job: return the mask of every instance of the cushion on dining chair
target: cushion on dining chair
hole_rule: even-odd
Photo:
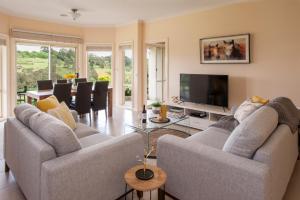
[[[54,95],[51,96],[45,99],[41,100],[40,99],[37,103],[37,106],[41,111],[46,112],[50,109],[52,109],[58,107],[60,105],[57,99]]]

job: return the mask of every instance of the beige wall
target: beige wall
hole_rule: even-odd
[[[169,92],[170,96],[179,96],[179,73],[186,73],[213,74],[228,74],[230,78],[229,83],[229,105],[235,105],[253,95],[260,95],[264,97],[270,98],[278,96],[287,96],[293,99],[298,106],[300,106],[300,95],[298,87],[300,86],[300,11],[299,1],[289,0],[265,0],[246,3],[236,4],[183,16],[175,17],[163,20],[145,23],[144,35],[145,41],[158,40],[165,38],[169,38]],[[199,47],[199,39],[205,37],[230,35],[242,33],[251,33],[251,52],[252,64],[221,64],[217,65],[209,64],[200,64]]]
[[[8,34],[9,26],[9,17],[6,15],[0,13],[0,33],[7,34]]]

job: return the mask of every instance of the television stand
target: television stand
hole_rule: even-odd
[[[232,114],[230,110],[224,107],[215,106],[203,104],[198,104],[194,103],[186,102],[179,104],[171,102],[167,103],[169,107],[169,112],[172,112],[172,108],[175,110],[179,110],[181,109],[184,114],[189,116],[190,119],[186,120],[181,121],[183,122],[177,123],[180,125],[189,127],[197,129],[204,130],[208,128],[208,126],[214,123],[219,119],[224,116],[228,116]],[[202,113],[206,113],[206,117],[202,118],[194,115],[196,114],[194,113],[199,113],[199,115]]]

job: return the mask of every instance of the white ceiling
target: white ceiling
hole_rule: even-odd
[[[86,26],[94,26],[117,25],[129,23],[138,20],[153,20],[161,18],[183,14],[195,10],[204,9],[247,0],[0,0],[0,11],[11,15],[54,22],[59,23]],[[69,12],[71,8],[78,8],[82,16],[74,22],[70,16],[66,17],[61,17],[60,14],[64,14]]]

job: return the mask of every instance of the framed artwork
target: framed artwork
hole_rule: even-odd
[[[200,63],[203,64],[250,64],[250,34],[240,34],[242,35],[237,35],[218,37],[206,38],[200,39]]]

